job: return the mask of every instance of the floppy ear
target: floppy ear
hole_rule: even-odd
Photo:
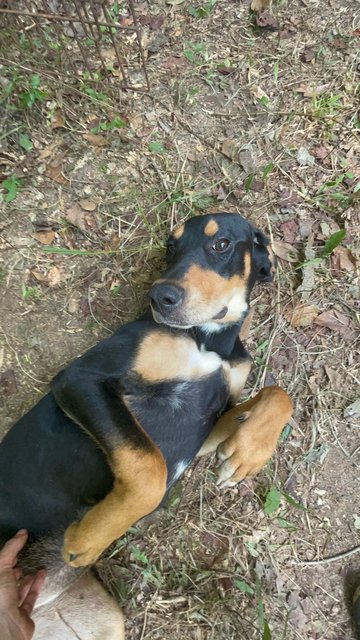
[[[254,243],[253,256],[255,267],[255,276],[257,281],[266,282],[272,282],[276,268],[276,258],[270,246],[269,241],[263,233],[259,229],[254,229]]]

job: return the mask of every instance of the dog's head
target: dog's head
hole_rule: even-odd
[[[154,283],[149,293],[153,316],[156,321],[171,326],[186,328],[205,325],[214,330],[240,321],[248,310],[250,293],[255,281],[271,281],[275,268],[275,258],[263,233],[254,227],[237,213],[217,213],[192,218],[174,231],[167,242],[167,261],[168,267],[163,277]]]

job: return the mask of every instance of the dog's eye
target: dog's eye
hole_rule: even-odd
[[[173,256],[175,254],[176,250],[175,244],[171,243],[168,243],[166,249],[167,249],[167,253],[169,256]]]
[[[220,253],[226,251],[230,244],[230,242],[228,239],[222,238],[217,240],[216,240],[213,245],[213,250]]]

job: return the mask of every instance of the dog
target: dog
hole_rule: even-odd
[[[63,640],[71,638],[121,640],[124,636],[122,613],[89,569],[104,551],[132,525],[162,504],[169,490],[195,457],[216,451],[219,460],[218,483],[224,487],[233,486],[247,476],[256,474],[272,455],[279,435],[292,413],[292,402],[280,387],[267,387],[251,400],[236,406],[251,368],[251,359],[239,337],[239,331],[249,309],[250,293],[255,283],[272,281],[275,268],[275,259],[265,235],[237,213],[215,213],[192,218],[173,231],[167,243],[165,274],[152,285],[149,293],[150,307],[138,319],[122,326],[112,335],[88,351],[55,377],[50,386],[50,392],[7,433],[0,446],[0,539],[3,544],[20,528],[27,528],[31,536],[20,564],[26,572],[41,567],[47,569],[47,579],[35,612],[36,640]]]

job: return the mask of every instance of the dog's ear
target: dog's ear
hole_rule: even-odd
[[[269,241],[263,233],[259,229],[254,229],[254,248],[253,257],[255,265],[255,276],[257,281],[266,282],[272,282],[276,268],[276,257],[270,246]]]

